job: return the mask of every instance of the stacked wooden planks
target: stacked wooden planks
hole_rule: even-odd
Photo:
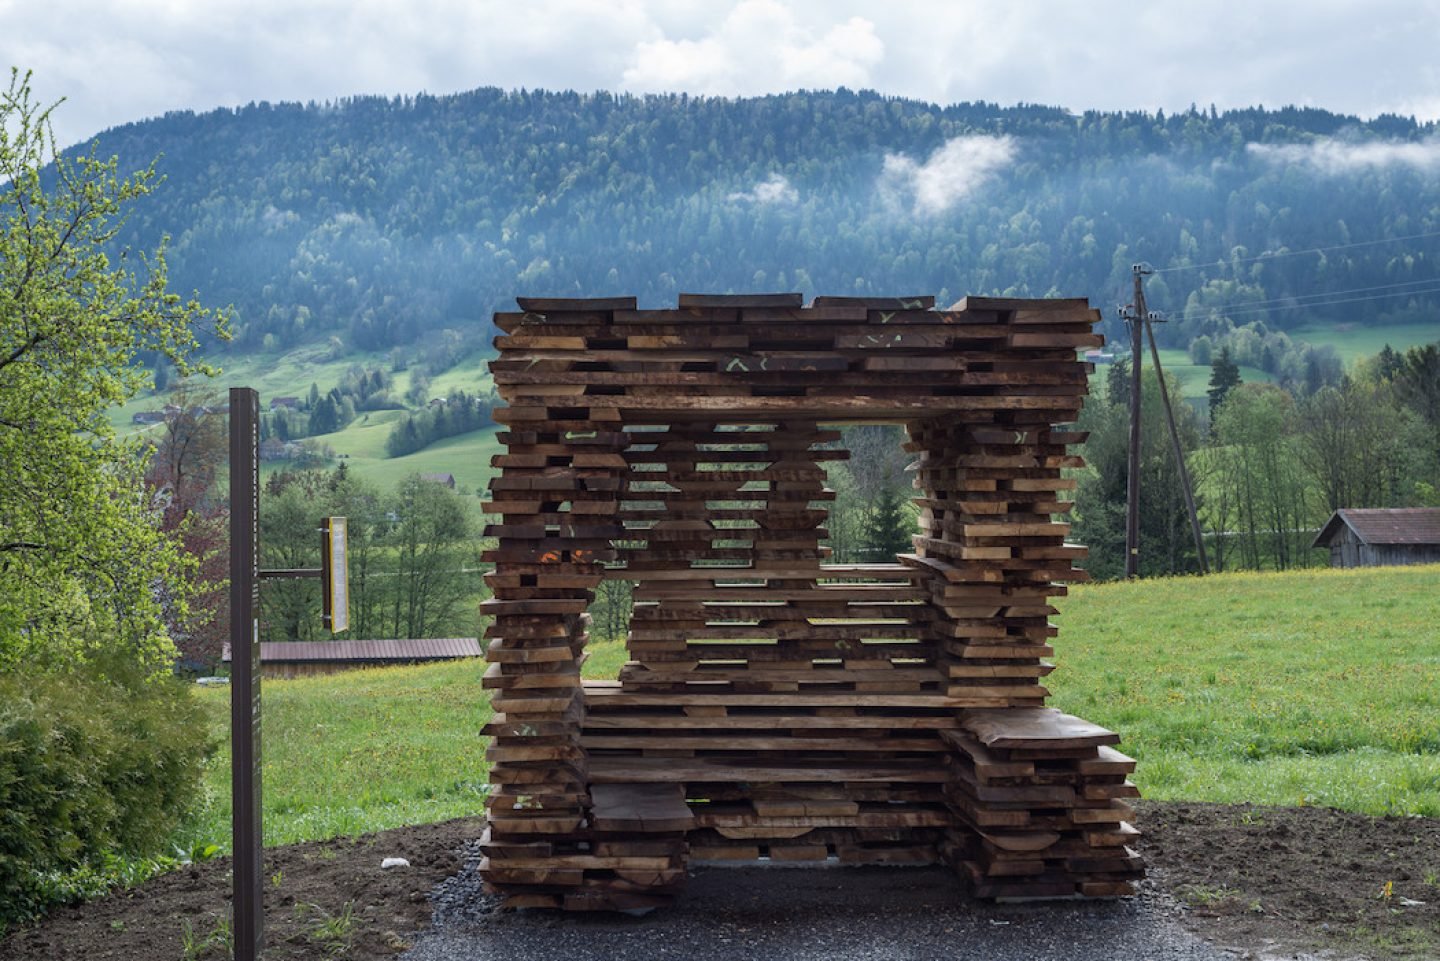
[[[918,453],[916,486],[921,489],[921,535],[916,538],[917,554],[901,559],[927,572],[930,598],[935,609],[939,664],[948,678],[950,694],[965,697],[967,707],[1039,707],[1049,692],[1039,681],[1054,668],[1043,659],[1053,653],[1048,641],[1057,632],[1047,619],[1055,612],[1049,598],[1065,594],[1067,582],[1086,579],[1071,563],[1084,555],[1084,548],[1064,542],[1070,526],[1052,519],[1069,508],[1062,497],[1076,482],[1062,475],[1063,469],[1083,466],[1080,458],[1066,453],[1066,445],[1083,440],[1084,435],[1033,423],[1031,412],[998,412],[990,425],[929,422],[918,427],[909,446]]]
[[[1139,835],[1131,823],[1135,814],[1125,800],[1139,795],[1127,778],[1136,763],[1110,746],[1120,741],[1117,734],[1056,710],[1036,709],[964,711],[960,730],[945,732],[946,739],[955,749],[946,794],[963,830],[953,830],[946,843],[946,857],[969,875],[978,896],[1014,898],[1123,895],[1133,893],[1133,882],[1143,876],[1143,863],[1130,845]]]
[[[1053,597],[1084,575],[1071,564],[1083,551],[1065,542],[1063,469],[1080,465],[1065,449],[1080,438],[1057,427],[1078,415],[1088,370],[1075,351],[1100,344],[1090,328],[1098,316],[1082,301],[965,300],[950,311],[934,311],[932,298],[819,298],[809,307],[788,295],[682,295],[677,309],[637,311],[634,300],[520,300],[521,313],[499,314],[493,378],[508,407],[496,411],[508,451],[495,460],[492,588],[489,686],[496,700],[486,880],[512,906],[648,908],[675,890],[688,858],[924,862],[945,854],[975,873],[980,893],[1007,897],[1023,886],[1016,859],[989,854],[974,810],[959,801],[978,770],[971,724],[983,708],[1018,717],[1044,704]],[[858,421],[903,423],[914,451],[923,527],[914,552],[890,564],[827,566],[825,462],[845,457],[827,423]],[[627,663],[615,682],[579,682],[588,605],[606,576],[635,584]],[[1091,830],[1026,865],[1034,894],[1054,894],[1058,874],[1078,878],[1066,893],[1103,894],[1119,867],[1086,872],[1072,849],[1104,833]],[[1097,757],[1024,755],[1042,747],[1013,748],[1044,770],[1003,788],[1027,792],[1072,760],[1075,791],[1123,790],[1097,777]]]
[[[489,666],[484,679],[495,714],[483,731],[494,739],[487,752],[492,790],[487,801],[489,828],[483,844],[485,881],[514,907],[584,906],[585,871],[609,872],[611,868],[595,868],[587,763],[579,742],[585,709],[579,673],[587,639],[588,607],[622,530],[615,520],[628,439],[607,413],[578,404],[543,420],[530,420],[499,435],[507,450],[494,461],[500,473],[492,480],[490,512],[501,519],[486,530],[499,544],[483,556],[495,569],[486,577],[493,596],[482,609],[494,619],[487,633]],[[594,307],[634,306],[633,299]]]

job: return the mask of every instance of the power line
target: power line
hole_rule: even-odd
[[[1312,294],[1304,294],[1258,300],[1240,301],[1229,307],[1207,307],[1191,308],[1183,311],[1182,315],[1187,318],[1212,309],[1229,314],[1253,312],[1275,309],[1321,306],[1334,302],[1350,302],[1337,300],[1341,295],[1379,291],[1388,291],[1392,293],[1374,294],[1366,298],[1354,298],[1354,300],[1369,299],[1407,294],[1424,294],[1440,292],[1440,286],[1431,286],[1424,289],[1403,289],[1408,288],[1420,288],[1425,285],[1440,285],[1440,277],[1423,280],[1348,289]]]
[[[1440,293],[1440,285],[1432,288],[1374,294],[1366,296],[1321,300],[1300,304],[1294,304],[1294,308],[1310,308],[1368,301],[1406,295],[1424,295]],[[1267,307],[1256,307],[1247,303],[1243,309],[1230,310],[1223,308],[1212,308],[1227,317],[1234,317],[1267,312],[1282,309],[1284,305],[1273,304]],[[1185,313],[1186,320],[1196,315]],[[1440,284],[1440,280],[1433,283]]]
[[[1410,235],[1293,251],[1266,254],[1230,261],[1220,260],[1202,264],[1177,266],[1152,270],[1155,275],[1182,271],[1201,270],[1217,267],[1235,266],[1263,261],[1371,246],[1440,237],[1440,230]]]

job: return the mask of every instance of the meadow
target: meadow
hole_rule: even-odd
[[[1210,366],[1193,364],[1186,351],[1179,349],[1163,349],[1159,351],[1162,366],[1165,372],[1179,381],[1181,398],[1196,404],[1203,410],[1208,410],[1207,394],[1212,370]],[[1241,381],[1248,383],[1271,382],[1275,378],[1258,368],[1241,365],[1240,370]],[[1148,370],[1153,362],[1147,346],[1142,363],[1142,369]]]
[[[458,487],[472,493],[485,489],[491,475],[491,457],[500,451],[496,428],[474,431],[441,440],[409,455],[393,458],[386,456],[384,445],[395,421],[404,415],[402,411],[379,411],[361,414],[353,423],[342,430],[314,438],[319,442],[329,445],[357,476],[384,490],[392,489],[403,479],[413,473],[449,473],[454,475]],[[265,474],[280,467],[272,462],[265,466]]]
[[[1287,331],[1292,340],[1307,342],[1317,346],[1328,345],[1334,348],[1348,369],[1360,359],[1375,356],[1387,344],[1400,353],[1407,349],[1440,340],[1440,324],[1424,323],[1370,325],[1331,323],[1306,326]],[[1193,403],[1200,402],[1207,396],[1212,367],[1192,363],[1186,350],[1171,348],[1159,350],[1161,362],[1166,372],[1179,380],[1182,397]],[[1240,366],[1241,381],[1249,383],[1273,381],[1274,377],[1257,367]],[[1122,357],[1128,354],[1128,345],[1113,341],[1108,348]],[[1151,357],[1147,346],[1142,364],[1147,367],[1151,364]]]
[[[1440,566],[1362,570],[1227,574],[1078,587],[1058,602],[1057,670],[1048,680],[1052,705],[1122,732],[1122,748],[1141,761],[1135,780],[1149,799],[1320,805],[1371,814],[1440,816]],[[474,814],[483,808],[486,767],[481,729],[491,713],[480,680],[483,664],[477,662],[368,671],[321,678],[265,682],[263,700],[266,839],[273,844],[331,837]],[[181,844],[229,843],[229,755],[223,747],[208,766],[206,807],[184,830]],[[585,675],[612,678],[626,656],[621,641],[593,644]],[[211,712],[217,740],[225,735],[228,690],[198,690]]]
[[[1327,806],[1371,814],[1440,814],[1440,566],[1342,571],[1322,569],[1276,573],[1247,572],[1078,587],[1057,602],[1056,670],[1048,680],[1054,706],[1118,730],[1126,738],[1122,747],[1142,762],[1136,779],[1145,795],[1154,799]]]

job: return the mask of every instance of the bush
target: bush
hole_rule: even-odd
[[[200,794],[202,764],[214,747],[202,709],[186,686],[175,680],[117,681],[112,670],[108,679],[72,674],[21,676],[18,671],[0,675],[0,932],[9,924],[37,916],[49,903],[66,896],[66,875],[114,875],[117,859],[144,857],[158,852]]]

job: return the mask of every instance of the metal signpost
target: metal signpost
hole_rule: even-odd
[[[232,927],[235,961],[255,961],[260,957],[263,940],[261,774],[261,682],[258,612],[259,561],[258,548],[258,461],[259,393],[249,388],[230,388],[230,493],[231,497],[230,548],[231,718],[233,882],[234,886]]]
[[[252,388],[230,388],[230,596],[232,803],[233,891],[233,958],[237,961],[259,961],[263,948],[261,740],[261,676],[258,607],[260,580],[319,577],[323,582],[324,625],[334,634],[349,628],[347,523],[344,517],[325,518],[321,528],[321,568],[259,570],[259,396]]]

